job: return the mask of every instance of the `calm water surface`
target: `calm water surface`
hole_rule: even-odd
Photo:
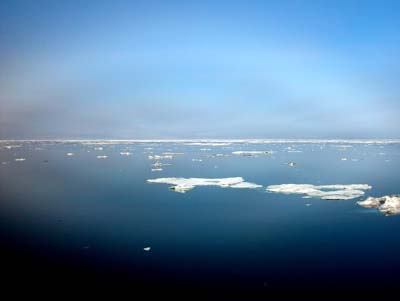
[[[320,143],[282,143],[258,144],[238,143],[216,146],[199,146],[180,143],[134,143],[102,144],[102,150],[95,150],[99,145],[77,143],[33,142],[2,142],[0,151],[0,236],[3,255],[1,259],[12,277],[31,276],[46,277],[49,272],[56,276],[61,272],[74,274],[77,269],[89,278],[110,276],[139,285],[184,285],[193,286],[260,289],[306,287],[326,287],[395,288],[400,279],[400,216],[387,217],[376,210],[360,207],[355,202],[369,196],[378,196],[400,193],[400,144],[360,144]],[[300,195],[286,195],[266,192],[265,186],[284,183],[313,184],[368,184],[373,187],[365,196],[351,200],[332,201],[304,198]],[[190,177],[217,178],[238,177],[264,186],[258,189],[238,189],[215,187],[197,187],[185,193],[177,193],[168,189],[168,184],[147,183],[147,179],[162,177]],[[172,164],[163,167],[163,171],[151,171],[153,161],[147,156],[170,151],[185,153],[159,162]],[[272,150],[274,154],[251,157],[231,155],[236,150]],[[207,156],[219,153],[228,157],[211,158]],[[130,151],[133,155],[123,156],[120,151]],[[286,164],[291,161],[298,163],[293,168]],[[42,268],[43,274],[35,274],[34,270]],[[98,155],[107,155],[106,159],[97,159]],[[150,252],[143,251],[144,247],[151,247]],[[14,148],[5,148],[9,145],[20,145]],[[191,159],[203,159],[199,163]],[[27,159],[18,162],[16,158]]]

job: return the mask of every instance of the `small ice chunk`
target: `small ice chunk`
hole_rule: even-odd
[[[197,146],[226,146],[231,145],[231,143],[227,143],[213,142],[194,142],[192,143],[187,143],[184,145]]]
[[[287,165],[292,167],[296,165],[296,163],[294,162],[288,162]]]
[[[153,172],[158,171],[163,171],[163,169],[161,168],[154,168],[150,170]]]
[[[164,152],[161,154],[166,155],[172,155],[170,156],[177,155],[184,155],[184,153],[176,152]]]
[[[70,152],[65,155],[69,156],[74,156],[74,153]]]
[[[103,150],[103,147],[95,147],[94,150],[99,150],[99,151]]]
[[[400,195],[385,195],[387,196],[377,197],[368,197],[366,200],[362,201],[358,201],[357,204],[366,208],[376,208],[381,212],[388,216],[388,215],[392,215],[399,214],[400,212]]]
[[[128,156],[132,155],[132,153],[128,151],[124,151],[119,153],[121,154],[119,155]]]
[[[218,154],[220,153],[217,154],[207,155],[208,158],[215,158],[228,157],[228,155],[224,154]]]
[[[143,250],[147,252],[148,252],[152,249],[151,248],[149,245],[148,247],[144,247]]]
[[[158,161],[153,164],[152,165],[152,166],[157,167],[168,166],[172,164],[167,163],[163,163]]]
[[[173,156],[171,155],[149,155],[148,158],[150,160],[154,160],[169,159],[173,159]]]
[[[235,151],[231,153],[235,155],[249,156],[266,155],[272,154],[272,151],[268,150],[263,150],[265,151]]]
[[[109,157],[106,155],[98,155],[97,158],[100,159],[105,159]]]
[[[192,159],[193,162],[202,162],[202,159],[194,159],[196,158]]]
[[[6,145],[5,148],[8,149],[18,148],[22,146],[20,145]]]
[[[341,158],[342,161],[347,161],[348,159],[344,157],[345,158]]]
[[[26,160],[26,158],[15,158],[16,163],[17,162],[21,162]]]

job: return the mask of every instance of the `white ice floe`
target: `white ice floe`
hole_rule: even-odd
[[[297,164],[294,162],[288,162],[287,165],[291,167],[293,167]]]
[[[22,146],[20,145],[5,145],[4,148],[9,149],[18,148]]]
[[[153,172],[158,171],[163,171],[163,169],[161,168],[154,168],[150,170]]]
[[[250,156],[255,156],[259,155],[272,154],[272,151],[268,150],[264,150],[266,151],[235,151],[231,153],[235,155]]]
[[[208,158],[215,158],[228,157],[228,155],[224,154],[213,154],[211,155],[207,155]]]
[[[149,155],[148,158],[150,160],[154,160],[169,159],[173,159],[173,156],[171,155]]]
[[[109,157],[106,155],[98,155],[97,158],[100,159],[105,159]]]
[[[16,163],[17,162],[21,162],[26,160],[26,158],[15,158]]]
[[[170,189],[177,192],[183,193],[192,189],[198,186],[214,186],[236,188],[259,188],[263,186],[256,184],[244,181],[243,177],[232,177],[230,178],[215,178],[211,179],[203,178],[168,178],[148,179],[147,181],[151,183],[161,183],[174,185],[170,187]]]
[[[229,142],[193,142],[191,143],[185,143],[185,145],[198,146],[227,146],[232,144]]]
[[[342,161],[347,161],[349,159],[345,158],[341,158]]]
[[[191,160],[194,162],[201,162],[204,160],[200,159],[195,159],[195,158]]]
[[[103,150],[103,147],[95,147],[94,150],[99,150],[99,151]]]
[[[128,151],[124,151],[126,152],[120,152],[120,155],[127,156],[133,155],[132,154],[132,153]]]
[[[157,162],[159,161],[155,162],[155,163],[151,165],[153,166],[158,168],[159,167],[172,165],[168,163]]]
[[[377,208],[378,210],[386,215],[390,215],[399,214],[400,212],[400,195],[385,195],[387,196],[377,197],[368,197],[366,200],[362,201],[358,201],[357,204],[363,207],[368,208]]]
[[[162,155],[172,155],[170,156],[179,155],[184,155],[184,153],[178,152],[163,152]]]
[[[332,146],[340,149],[346,149],[351,148],[354,146],[350,145],[334,145]]]
[[[69,156],[74,156],[74,153],[70,152],[65,155]]]
[[[364,190],[371,189],[372,187],[366,184],[360,184],[338,185],[322,185],[300,184],[282,184],[280,185],[271,185],[267,187],[267,191],[272,192],[288,194],[304,194],[305,196],[319,198],[327,200],[344,200],[353,199],[364,195]]]
[[[211,151],[211,149],[209,148],[201,148],[200,151]]]
[[[147,252],[151,250],[151,247],[144,247],[143,250]]]

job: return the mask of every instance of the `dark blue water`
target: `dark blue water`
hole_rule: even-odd
[[[33,142],[17,143],[1,143],[0,164],[0,228],[3,266],[7,268],[10,279],[16,279],[24,275],[46,279],[68,275],[72,280],[77,278],[125,281],[137,287],[172,287],[213,288],[261,290],[286,289],[333,289],[346,288],[367,290],[397,288],[400,278],[400,216],[385,216],[375,209],[365,209],[355,203],[360,199],[336,201],[303,198],[299,195],[286,195],[265,192],[266,185],[290,183],[309,184],[369,184],[374,188],[366,191],[366,197],[400,193],[400,144],[352,144],[347,148],[338,147],[338,143],[326,144],[306,143],[256,144],[234,143],[227,146],[191,146],[180,143],[126,143],[103,145],[103,150],[93,150],[97,146],[78,143]],[[221,178],[238,176],[265,187],[258,189],[238,189],[215,187],[197,187],[183,194],[169,190],[167,184],[146,183],[147,179],[162,177],[190,177]],[[171,165],[158,172],[151,171],[153,160],[148,159],[149,151],[159,155],[166,151],[184,152],[170,160],[160,160]],[[249,157],[231,155],[236,150],[273,150],[274,154]],[[206,156],[217,153],[228,154],[228,157],[210,158]],[[132,156],[121,156],[120,152],[129,149]],[[298,163],[295,167],[288,167],[289,160]],[[7,144],[21,146],[9,149],[5,148]],[[288,152],[287,146],[302,152]],[[107,159],[98,159],[96,155],[108,155]],[[14,160],[22,157],[27,159],[21,163]],[[152,247],[148,253],[142,249],[148,246]],[[192,162],[195,157],[203,162]],[[65,156],[72,151],[75,156]],[[200,148],[211,148],[207,152]]]

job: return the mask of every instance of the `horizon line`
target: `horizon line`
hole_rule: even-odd
[[[374,143],[378,142],[391,143],[400,143],[400,138],[325,138],[242,138],[244,139],[237,138],[233,139],[225,138],[175,138],[164,139],[164,138],[159,139],[155,138],[151,139],[125,139],[103,138],[78,138],[80,139],[72,138],[49,138],[45,139],[0,139],[0,142],[92,142],[90,141],[97,142],[107,141],[118,142],[230,142],[234,143],[241,142],[269,142],[273,143],[286,142],[323,142],[330,143],[341,142],[364,143]]]

